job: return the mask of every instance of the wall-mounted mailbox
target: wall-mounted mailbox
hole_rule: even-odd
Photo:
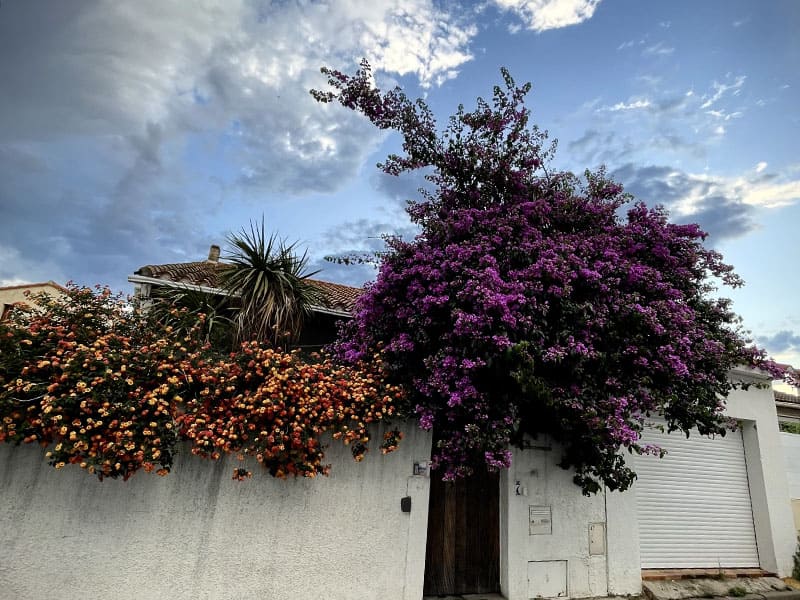
[[[427,461],[415,461],[413,467],[413,475],[417,476],[430,477],[430,463]]]
[[[411,499],[410,495],[405,497],[401,498],[401,511],[405,513],[410,513],[411,511]]]
[[[529,535],[546,534],[552,534],[552,513],[551,506],[529,506]]]

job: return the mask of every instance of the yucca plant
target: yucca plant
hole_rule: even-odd
[[[225,257],[228,267],[221,272],[220,286],[232,296],[238,296],[240,303],[234,320],[237,341],[257,340],[271,342],[274,346],[287,348],[299,338],[303,322],[313,306],[324,306],[326,301],[323,293],[307,279],[319,271],[307,272],[307,253],[297,254],[296,243],[288,244],[274,234],[266,235],[263,217],[260,224],[251,221],[249,229],[244,227],[238,234],[230,234],[227,239],[230,249]]]

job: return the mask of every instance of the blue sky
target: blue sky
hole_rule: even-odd
[[[263,214],[269,229],[306,247],[319,277],[358,285],[375,275],[369,268],[346,268],[323,262],[323,255],[380,248],[381,233],[414,235],[403,212],[404,200],[416,196],[418,178],[392,179],[378,173],[374,165],[397,146],[397,137],[374,130],[357,115],[314,103],[307,90],[325,85],[318,68],[325,65],[352,71],[363,56],[374,65],[379,86],[402,85],[411,96],[424,96],[443,122],[461,101],[468,107],[500,81],[499,68],[505,65],[517,81],[534,83],[528,101],[535,122],[559,140],[555,166],[578,172],[603,165],[639,199],[668,206],[676,222],[698,221],[711,235],[708,242],[723,253],[748,283],[743,290],[730,292],[747,328],[777,358],[800,366],[800,323],[797,240],[800,209],[800,4],[794,0],[759,2],[727,0],[659,3],[618,0],[488,0],[477,3],[426,0],[308,1],[203,0],[192,3],[145,1],[126,3],[79,0],[4,0],[0,14],[0,285],[46,280],[104,283],[130,292],[126,277],[141,265],[204,259],[210,246]]]

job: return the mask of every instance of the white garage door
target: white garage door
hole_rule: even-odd
[[[759,566],[742,436],[740,431],[728,432],[725,437],[707,438],[693,432],[689,439],[680,431],[669,435],[649,428],[643,435],[643,443],[657,444],[669,451],[663,459],[652,456],[634,456],[634,469],[637,473],[636,489],[642,568],[730,568]]]

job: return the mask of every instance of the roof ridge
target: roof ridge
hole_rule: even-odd
[[[193,285],[220,290],[218,279],[221,268],[231,264],[217,261],[194,261],[190,262],[145,265],[136,270],[129,280],[134,281],[133,276],[139,276],[171,283]],[[321,290],[327,300],[326,305],[319,308],[343,312],[352,313],[355,308],[356,301],[365,289],[311,277],[306,277],[307,281]]]
[[[52,286],[57,288],[63,291],[67,291],[65,287],[52,280],[47,281],[43,282],[27,283],[8,286],[0,286],[0,290],[5,290],[22,289],[31,287],[48,286]]]

